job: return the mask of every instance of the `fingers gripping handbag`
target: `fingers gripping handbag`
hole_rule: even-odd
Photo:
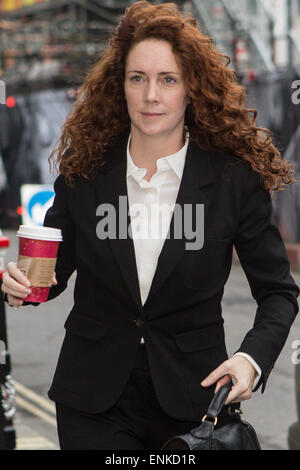
[[[229,413],[231,417],[231,421],[223,426],[215,429],[215,426],[219,415],[232,387],[232,382],[221,387],[214,396],[205,415],[203,416],[201,425],[197,428],[193,429],[189,433],[175,436],[164,443],[161,450],[253,450],[261,450],[261,448],[254,428],[248,423],[242,420],[240,416],[241,410],[236,410]]]

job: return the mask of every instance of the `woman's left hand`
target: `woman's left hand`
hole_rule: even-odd
[[[225,403],[226,404],[233,402],[238,402],[250,399],[252,395],[253,384],[257,373],[255,369],[247,359],[241,356],[236,355],[227,360],[209,374],[201,383],[202,386],[210,386],[216,382],[215,394],[222,385],[227,383],[232,379],[234,379],[234,384]]]

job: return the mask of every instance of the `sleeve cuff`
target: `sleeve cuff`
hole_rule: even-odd
[[[238,355],[243,357],[247,359],[252,365],[255,369],[257,373],[253,386],[253,390],[255,387],[260,379],[262,374],[262,370],[261,369],[256,362],[251,356],[246,353],[240,352],[238,352],[234,354],[234,356]]]

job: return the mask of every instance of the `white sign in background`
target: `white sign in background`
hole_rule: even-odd
[[[22,225],[40,226],[44,225],[43,224],[45,215],[48,209],[52,206],[54,198],[54,192],[53,185],[33,184],[23,184],[20,189],[21,197],[21,202],[23,210],[22,219]]]

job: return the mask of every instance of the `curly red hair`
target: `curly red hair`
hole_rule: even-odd
[[[246,107],[246,88],[238,83],[235,71],[229,68],[230,58],[217,50],[211,39],[199,30],[195,18],[187,14],[183,14],[174,3],[155,5],[143,0],[135,3],[127,9],[103,54],[90,69],[78,93],[77,99],[63,126],[58,147],[54,149],[49,158],[49,162],[55,161],[55,165],[59,164],[59,172],[63,174],[70,185],[74,184],[75,177],[80,176],[90,180],[105,163],[105,153],[121,132],[130,127],[130,122],[124,94],[124,82],[126,58],[133,45],[146,39],[153,38],[168,41],[181,67],[186,88],[191,103],[186,108],[185,123],[189,129],[190,139],[202,148],[223,152],[229,152],[247,161],[256,172],[260,173],[265,188],[274,191],[294,182],[294,171],[291,165],[283,159],[277,147],[273,144],[271,131],[255,126],[257,111]]]

